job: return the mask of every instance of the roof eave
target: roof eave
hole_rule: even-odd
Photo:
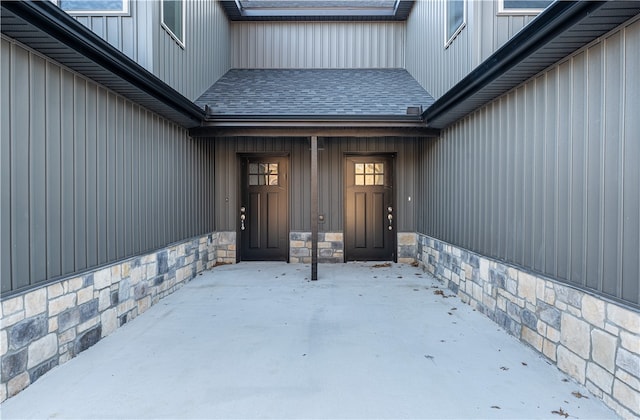
[[[535,19],[498,50],[424,111],[423,116],[429,127],[442,129],[470,112],[513,88],[556,62],[556,57],[547,62],[536,59],[536,66],[532,66],[532,70],[525,74],[521,72],[516,76],[512,76],[524,60],[536,58],[534,54],[545,51],[545,47],[573,28],[591,18],[608,2],[604,1],[585,1],[573,2],[557,1],[551,5]],[[617,16],[619,21],[613,21],[606,27],[599,26],[591,38],[571,47],[563,56],[566,56],[624,21],[625,15]],[[639,2],[610,2],[619,4],[630,3],[628,13],[634,13],[634,4],[638,6]],[[499,88],[486,89],[493,83],[500,84]],[[634,16],[630,14],[626,19]]]
[[[105,71],[112,74],[123,81],[141,91],[170,108],[172,112],[167,112],[165,117],[187,128],[198,126],[205,116],[204,111],[177,91],[77,21],[51,2],[47,1],[38,2],[32,1],[2,1],[3,16],[7,11],[72,50],[87,58]],[[107,87],[128,98],[127,92],[120,92],[117,86],[107,86]],[[29,47],[29,35],[17,40]],[[74,69],[72,65],[61,63],[82,74],[82,69]],[[36,46],[33,48],[46,55],[48,53]],[[176,118],[176,113],[182,117]],[[3,25],[2,32],[6,30]],[[6,34],[11,37],[11,33]]]

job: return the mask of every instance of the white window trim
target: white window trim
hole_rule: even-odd
[[[444,37],[445,41],[444,48],[447,49],[453,42],[467,25],[467,0],[463,0],[463,20],[459,27],[456,29],[450,38],[448,38],[448,8],[445,0],[445,11],[444,16],[445,14]]]
[[[185,22],[185,8],[186,0],[181,0],[182,14],[182,40],[165,24],[164,19],[164,11],[163,2],[164,1],[160,0],[160,8],[161,26],[181,48],[185,49],[185,37],[186,33]]]
[[[122,0],[123,8],[124,9],[116,11],[110,10],[106,11],[94,10],[86,11],[88,10],[66,10],[62,9],[60,4],[60,0],[50,0],[68,14],[74,16],[130,16],[130,0]]]
[[[535,8],[523,9],[519,8],[515,9],[511,8],[505,8],[504,4],[504,0],[498,0],[498,10],[497,15],[508,16],[536,15],[542,12],[546,8]]]

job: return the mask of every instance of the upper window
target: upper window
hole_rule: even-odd
[[[551,4],[554,0],[499,0],[499,14],[537,14]]]
[[[161,13],[161,19],[162,25],[179,44],[184,48],[184,1],[180,0],[162,0]]]
[[[129,14],[129,0],[58,0],[57,3],[59,7],[70,14],[83,15],[118,15]]]
[[[446,4],[445,43],[445,48],[448,47],[455,38],[462,30],[465,26],[466,4],[465,0],[447,0]]]

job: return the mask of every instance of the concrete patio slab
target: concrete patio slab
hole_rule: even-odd
[[[398,264],[376,268],[374,263],[320,265],[319,282],[308,282],[309,266],[278,263],[243,263],[216,268],[204,274],[69,362],[52,370],[24,391],[1,405],[1,418],[562,418],[613,418],[617,417],[609,408],[481,314],[475,312],[417,267]]]

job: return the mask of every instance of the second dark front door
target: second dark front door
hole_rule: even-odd
[[[267,260],[288,261],[288,161],[286,157],[251,157],[242,159],[242,196],[240,212],[241,260],[263,261]]]
[[[372,260],[393,261],[395,257],[395,229],[393,191],[393,158],[388,155],[377,155],[375,156],[348,156],[345,161],[345,256],[348,261],[361,260]]]

